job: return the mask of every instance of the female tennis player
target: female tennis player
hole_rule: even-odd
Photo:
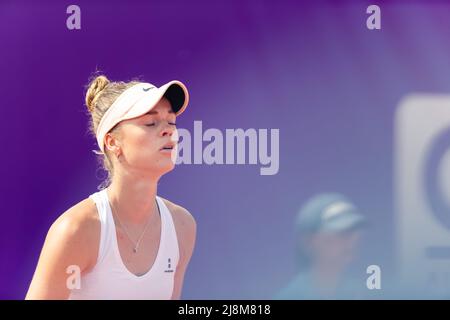
[[[53,223],[48,232],[26,299],[180,299],[185,271],[192,255],[196,237],[196,222],[187,210],[157,195],[157,185],[160,178],[174,168],[177,149],[176,117],[185,110],[189,99],[188,92],[184,84],[178,81],[172,81],[160,87],[140,82],[111,82],[101,74],[90,82],[86,95],[86,103],[91,116],[91,128],[96,138],[108,177],[101,190],[92,194],[66,211]]]

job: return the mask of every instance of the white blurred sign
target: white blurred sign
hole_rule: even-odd
[[[450,95],[438,95],[414,94],[404,98],[398,107],[395,119],[395,139],[394,143],[395,165],[394,172],[396,225],[398,252],[398,270],[403,281],[412,286],[418,286],[426,290],[426,294],[450,294],[450,210]]]

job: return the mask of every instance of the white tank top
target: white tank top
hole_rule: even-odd
[[[156,196],[161,216],[161,235],[159,249],[154,264],[148,272],[141,276],[137,276],[129,271],[124,264],[120,255],[116,235],[116,230],[106,189],[104,189],[89,196],[95,202],[101,223],[101,232],[99,250],[96,264],[90,272],[81,276],[80,289],[72,289],[70,294],[69,299],[153,299],[161,300],[170,299],[173,293],[175,272],[179,259],[179,250],[176,232],[171,213],[162,199]]]

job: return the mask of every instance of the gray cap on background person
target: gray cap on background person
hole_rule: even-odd
[[[336,233],[348,231],[362,227],[366,224],[366,220],[363,215],[360,214],[356,207],[348,198],[341,194],[337,193],[324,193],[315,196],[309,200],[307,202],[300,210],[297,217],[295,226],[296,231],[313,233],[318,232],[327,232]]]

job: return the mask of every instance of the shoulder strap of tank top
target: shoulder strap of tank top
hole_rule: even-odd
[[[109,227],[110,225],[108,210],[108,200],[106,192],[106,189],[104,189],[91,195],[90,198],[92,198],[96,205],[99,218],[101,226],[100,239],[99,249],[97,261],[97,264],[102,261],[105,255],[108,242]]]
[[[176,262],[179,258],[179,252],[178,241],[174,222],[172,214],[161,197],[156,196],[157,201],[161,211],[161,215],[164,215],[164,218],[161,219],[164,224],[164,230],[166,230],[165,235],[166,239],[163,240],[169,245],[168,250],[174,250],[176,255]]]

